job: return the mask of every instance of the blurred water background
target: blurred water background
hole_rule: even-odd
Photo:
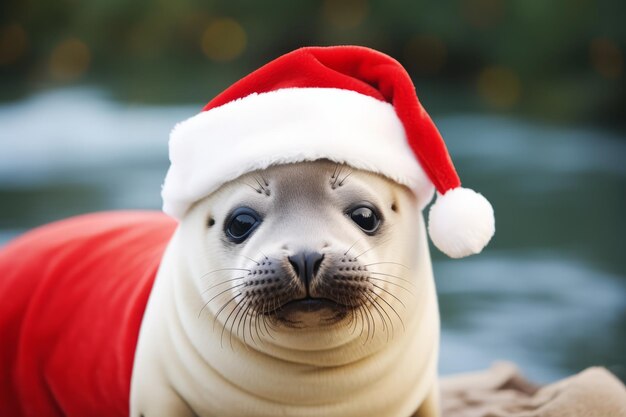
[[[89,2],[32,0],[27,2],[8,1],[0,4],[0,244],[30,228],[65,217],[100,210],[160,207],[160,187],[167,168],[167,135],[174,124],[194,114],[220,90],[268,60],[301,45],[353,43],[375,47],[397,57],[411,72],[421,99],[441,130],[464,183],[488,196],[496,211],[497,234],[481,256],[450,261],[433,249],[443,328],[440,367],[443,374],[482,368],[499,359],[513,360],[533,379],[546,382],[601,364],[626,380],[626,187],[626,103],[624,65],[626,2],[584,0],[543,2],[518,0],[408,1],[339,0],[280,2],[231,1],[125,2],[94,0]]]

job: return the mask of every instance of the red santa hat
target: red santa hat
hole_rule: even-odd
[[[369,48],[354,46],[301,48],[278,58],[238,81],[208,103],[200,113],[176,125],[171,133],[169,147],[171,164],[162,189],[163,210],[174,218],[181,219],[191,205],[217,189],[223,184],[246,173],[280,164],[326,159],[383,175],[410,188],[418,198],[423,209],[437,190],[438,197],[429,214],[429,234],[435,245],[450,257],[457,258],[480,252],[495,232],[494,210],[485,198],[472,190],[460,187],[460,181],[440,134],[417,98],[414,85],[404,68],[393,58]]]

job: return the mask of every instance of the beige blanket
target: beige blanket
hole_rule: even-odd
[[[620,381],[604,368],[590,368],[576,375],[546,386],[540,387],[527,381],[513,364],[503,362],[494,364],[491,368],[485,371],[448,377],[441,380],[443,417],[600,417],[626,417],[626,389]]]

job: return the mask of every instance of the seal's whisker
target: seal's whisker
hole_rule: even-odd
[[[338,184],[338,186],[342,186],[345,182],[348,177],[353,173],[352,169],[348,174],[344,176],[344,177]]]
[[[370,315],[371,318],[373,323],[373,329],[372,340],[374,336],[375,335],[376,327],[375,318],[372,312],[372,310],[376,310],[376,306],[373,303],[371,298],[370,298],[366,292],[364,292],[363,295],[364,298],[368,308],[366,309]],[[383,322],[383,328],[382,330],[384,333],[385,329],[385,325]]]
[[[408,270],[410,269],[410,268],[403,264],[395,262],[381,261],[383,262],[377,262],[369,264],[366,264],[363,266],[368,267],[383,264],[391,264],[395,265],[400,266]]]
[[[242,314],[237,325],[236,333],[235,333],[239,338],[239,331],[243,321],[243,329],[242,334],[240,338],[243,340],[244,344],[245,347],[248,348],[248,344],[246,338],[245,324],[247,316],[247,313],[251,306],[251,303],[247,299],[246,303],[242,309]]]
[[[353,322],[355,317],[353,308],[349,310],[350,314],[350,316],[349,320],[345,323],[345,327],[349,327],[348,328],[352,327]],[[343,305],[347,306],[351,305],[350,301],[346,295],[344,294],[339,294],[339,296],[338,297]],[[355,333],[353,332],[357,329],[353,329],[352,333]]]
[[[246,339],[245,328],[245,320],[248,310],[250,306],[250,296],[246,294],[246,302],[242,306],[236,316],[233,322],[237,321],[237,316],[241,315],[237,323],[237,327],[235,329],[234,336],[235,336],[242,340],[245,348],[248,349],[250,348]],[[242,322],[244,326],[242,330],[242,334],[239,333],[241,328]],[[230,338],[232,339],[233,334],[231,330]]]
[[[276,318],[275,313],[270,316],[266,316],[268,317],[267,325],[268,324],[271,330],[277,331],[276,324],[275,319],[276,321]],[[273,312],[277,311],[278,308],[277,308],[273,310]]]
[[[366,326],[365,339],[365,343],[367,343],[369,339],[371,332],[370,327],[371,329],[371,325],[369,316],[367,313],[367,309],[364,305],[362,309],[363,315],[363,316],[365,319]]]
[[[260,345],[264,345],[262,338],[263,332],[261,327],[260,318],[260,312],[256,311],[254,319],[255,331],[257,335],[257,339],[259,340]]]
[[[337,187],[337,183],[343,169],[343,165],[339,165],[338,167],[339,169],[336,175],[333,177],[333,181],[331,183],[331,188],[335,189]]]
[[[258,310],[257,317],[259,324],[259,328],[263,336],[270,336],[265,321],[265,315],[262,310]]]
[[[368,270],[368,273],[378,275],[390,277],[395,278],[399,280],[407,283],[414,287],[415,287],[415,283],[411,281],[394,274],[384,273],[376,271],[372,271]]]
[[[261,297],[256,296],[251,299],[251,302],[252,308],[249,314],[251,316],[250,321],[251,331],[252,329],[252,323],[254,323],[255,331],[258,337],[260,338],[259,327],[258,329],[259,323],[259,298]]]
[[[274,338],[269,329],[276,331],[271,320],[271,317],[267,315],[264,315],[264,324],[266,328],[268,331],[268,336],[269,334],[272,339],[275,339]],[[277,305],[276,307],[277,300],[274,296],[271,300],[272,304],[272,310],[270,311],[275,312],[277,309]],[[265,310],[265,305],[266,305],[264,301],[264,312]]]
[[[336,164],[334,170],[333,174],[331,175],[331,179],[334,179],[336,177],[337,171],[340,165],[341,164]]]
[[[257,343],[253,335],[253,321],[255,318],[255,309],[254,305],[256,304],[256,297],[255,297],[250,300],[250,307],[249,311],[246,312],[246,316],[248,324],[247,326],[249,335],[252,342],[256,347]],[[246,325],[245,320],[244,323],[244,330],[245,332]],[[255,324],[256,326],[256,322],[255,320]]]
[[[354,310],[353,309],[349,311],[349,316],[350,314],[349,320],[345,323],[345,327],[351,329],[351,334],[355,334],[354,333],[356,329],[354,326],[355,320]]]
[[[395,314],[399,319],[402,326],[404,332],[406,330],[404,324],[402,317],[400,315],[394,307],[388,302],[378,294],[374,291],[370,289],[367,289],[371,292],[379,299],[385,303]]]
[[[368,319],[368,337],[372,336],[371,337],[371,340],[373,340],[376,329],[375,320],[369,308],[364,308],[365,313],[369,316]],[[370,320],[371,318],[371,323],[372,327],[371,328],[371,332],[369,326]]]
[[[244,298],[236,305],[236,309],[237,311],[231,323],[231,325],[229,331],[229,343],[230,347],[234,352],[233,337],[233,332],[235,329],[235,325],[237,321],[237,318],[239,315],[243,310],[247,304],[248,296],[244,294]]]
[[[355,260],[366,253],[378,247],[391,241],[391,238],[387,239],[386,239],[370,247],[358,255],[354,257]]]
[[[273,257],[269,257],[264,253],[261,251],[259,251],[259,252],[265,260],[273,260],[277,262],[281,262],[282,261],[278,259]]]
[[[269,196],[270,194],[270,190],[264,186],[261,182],[258,177],[255,176],[254,178],[261,190],[260,192],[262,192],[266,195]],[[263,180],[263,178],[260,179]],[[270,185],[268,184],[267,184],[265,185]]]
[[[258,312],[256,312],[254,318],[254,324],[255,332],[257,335],[257,340],[258,338],[260,344],[263,345],[262,336],[262,328],[260,332],[260,317]]]
[[[358,313],[357,309],[350,309],[353,323],[353,328],[351,332],[351,334],[354,334],[356,331],[358,327],[358,317],[359,317],[357,313]]]
[[[200,276],[199,279],[202,279],[213,273],[217,272],[226,271],[244,271],[248,272],[252,271],[250,269],[242,268],[219,268],[221,269],[212,270],[205,274]]]
[[[240,276],[242,277],[238,277],[222,281],[213,285],[202,291],[202,294],[204,294],[210,290],[218,286],[234,281],[242,279],[244,279],[244,276]]]
[[[247,299],[241,310],[241,316],[239,319],[236,330],[235,335],[241,339],[242,339],[245,347],[248,348],[247,343],[245,331],[245,323],[246,313],[249,308],[250,304],[248,299]],[[242,336],[239,336],[239,332],[241,328],[242,322],[243,320],[244,326]]]
[[[244,283],[243,283],[232,287],[230,287],[222,291],[214,296],[205,303],[201,309],[198,314],[198,318],[201,316],[202,312],[209,304],[212,301],[217,297],[221,295],[234,288],[240,287],[241,286],[246,284]]]
[[[364,308],[361,304],[358,309],[360,315],[361,321],[361,331],[359,337],[362,337],[365,331],[365,317],[363,312],[363,308]],[[364,339],[367,340],[367,339],[368,338]]]
[[[357,330],[359,321],[358,319],[361,318],[361,330],[359,336],[360,337],[362,336],[364,324],[362,320],[362,314],[360,310],[360,308],[355,308],[357,309],[353,309],[354,313],[355,320],[354,327],[354,333]],[[349,305],[359,305],[359,307],[360,307],[359,303],[354,299],[353,295],[350,299]]]
[[[244,184],[248,186],[251,188],[256,192],[260,194],[263,192],[262,189],[260,189],[250,184],[246,183]]]
[[[344,253],[344,255],[345,257],[352,248],[353,250],[353,248],[358,242],[362,240],[362,238],[357,239]]]
[[[266,328],[267,332],[270,337],[271,338],[275,340],[275,338],[271,332],[271,330],[277,331],[276,330],[276,329],[273,325],[272,321],[270,316],[263,315],[263,321],[264,325]]]
[[[372,294],[366,293],[369,298],[376,304],[377,308],[377,310],[382,310],[382,311],[389,320],[388,329],[390,326],[391,334],[391,338],[393,339],[394,334],[394,330],[393,321],[389,315],[384,307],[378,301],[378,299],[382,299],[380,296],[370,289],[367,290],[371,293]],[[381,315],[381,319],[382,319],[384,323],[386,321]],[[371,294],[375,296],[374,298]]]
[[[351,309],[348,313],[350,317],[349,316],[349,320],[345,323],[345,327],[346,327],[351,330],[351,334],[354,334],[355,329],[353,328],[354,322],[354,309]]]
[[[364,344],[366,344],[369,340],[371,333],[371,327],[372,325],[370,321],[369,310],[365,307],[365,303],[362,302],[359,307],[360,311],[361,309],[362,319],[364,323],[364,328],[366,329],[365,336]]]
[[[266,320],[264,312],[266,311],[267,299],[263,299],[261,304],[260,309],[257,309],[258,313],[258,317],[260,321],[259,327],[261,328],[261,331],[264,335],[263,331],[263,328],[265,328],[265,333],[266,331],[267,335],[271,337],[267,328]]]
[[[406,308],[405,304],[402,302],[403,301],[391,292],[384,288],[373,283],[371,283],[374,287],[378,288],[391,296],[395,299],[405,308]]]
[[[257,342],[253,336],[253,322],[254,316],[253,311],[249,311],[246,315],[248,323],[247,328],[248,326],[248,330],[250,337],[251,342],[256,346],[257,346]],[[245,332],[246,325],[244,321],[244,330]]]
[[[242,254],[239,254],[237,255],[245,258],[253,262],[258,266],[260,265],[260,262],[259,262],[252,258]]]
[[[228,325],[228,323],[233,313],[238,310],[238,308],[241,304],[246,298],[244,294],[244,298],[243,298],[236,303],[236,304],[230,312],[226,319],[226,320],[223,325],[222,331],[220,337],[220,345],[223,349],[223,339],[224,333]],[[232,333],[232,328],[231,330],[231,335]],[[232,344],[231,347],[232,349]]]
[[[241,293],[238,293],[230,299],[224,304],[220,307],[216,314],[214,318],[213,325],[213,330],[214,332],[215,328],[217,321],[218,317],[223,310],[233,301],[238,297],[244,294]]]
[[[353,335],[356,330],[356,316],[354,313],[354,308],[348,311],[350,311],[350,318],[346,324],[346,327],[350,328],[354,323],[354,327],[351,332]],[[351,301],[344,293],[340,298],[344,305],[347,306],[352,305]]]
[[[207,305],[216,298],[225,293],[233,289],[246,285],[246,283],[244,282],[225,289],[226,290],[223,290],[209,299],[205,305],[206,306]]]
[[[268,317],[263,314],[259,317],[261,317],[261,323],[265,329],[265,333],[271,338],[274,339],[274,338],[270,331],[268,327],[267,321],[268,319],[266,318]]]
[[[262,328],[264,328],[264,333],[271,337],[273,336],[271,335],[267,325],[267,317],[266,315],[261,313],[260,315]]]
[[[372,308],[375,310],[381,319],[382,325],[383,326],[382,330],[386,335],[387,339],[386,340],[387,343],[389,340],[389,334],[390,332],[388,328],[387,329],[387,324],[385,319],[380,310],[377,302],[373,297],[366,293],[364,293],[365,297],[370,300]]]
[[[368,276],[368,279],[371,280],[381,281],[394,286],[397,287],[398,287],[404,290],[413,296],[415,296],[415,294],[405,287],[399,284],[386,279],[373,277],[372,276]],[[374,285],[373,282],[372,285]]]

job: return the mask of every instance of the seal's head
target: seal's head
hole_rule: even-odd
[[[195,269],[196,286],[203,295],[203,312],[221,324],[227,333],[231,332],[248,342],[256,343],[265,334],[283,328],[308,328],[333,327],[361,334],[366,340],[373,336],[376,324],[386,337],[403,325],[414,286],[408,272],[414,270],[415,256],[421,220],[417,199],[409,189],[381,176],[327,161],[317,161],[277,166],[247,174],[227,184],[194,206],[182,222],[181,240],[193,255],[195,263],[204,265]]]

